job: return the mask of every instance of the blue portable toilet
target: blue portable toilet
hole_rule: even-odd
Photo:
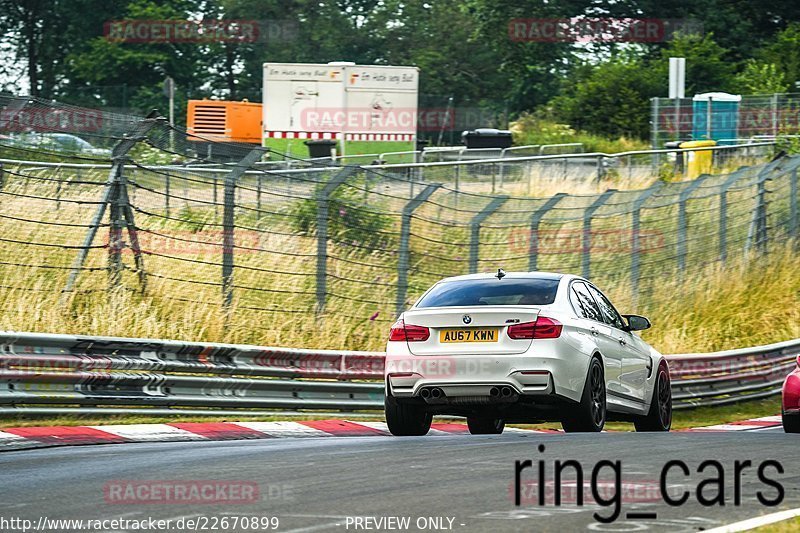
[[[738,135],[738,121],[741,96],[720,92],[696,94],[693,98],[693,140],[715,140],[715,141],[736,139]],[[720,144],[729,144],[730,142],[717,143]],[[709,110],[711,118],[709,125]]]

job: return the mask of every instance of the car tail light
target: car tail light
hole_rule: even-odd
[[[554,319],[542,316],[539,316],[535,322],[527,322],[510,326],[507,331],[509,337],[516,340],[527,339],[540,339],[559,338],[563,327],[561,323]]]
[[[430,333],[427,327],[408,324],[405,324],[401,318],[391,327],[389,341],[398,341],[419,342],[428,340]]]

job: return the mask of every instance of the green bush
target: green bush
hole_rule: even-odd
[[[612,138],[580,131],[577,131],[567,124],[561,124],[546,116],[547,110],[532,114],[526,113],[510,124],[515,146],[572,143],[583,143],[585,152],[593,152],[614,153],[637,150],[649,150],[649,144],[641,140],[622,136],[617,138]]]
[[[365,206],[362,192],[354,188],[343,186],[335,190],[328,200],[328,234],[330,238],[346,245],[363,246],[376,249],[386,249],[392,240],[392,235],[387,233],[393,223],[391,217],[380,212],[377,206]],[[305,198],[294,202],[289,211],[293,229],[303,235],[311,235],[316,233],[317,226],[318,204],[316,198]]]

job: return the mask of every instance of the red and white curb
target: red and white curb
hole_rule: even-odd
[[[236,422],[196,423],[142,424],[91,426],[64,426],[8,428],[0,431],[0,451],[6,451],[54,446],[143,442],[214,441],[229,440],[284,438],[389,436],[390,432],[384,422],[355,422],[340,420],[315,420],[295,422]],[[433,423],[429,435],[434,436],[469,434],[466,424],[450,423]],[[528,430],[508,427],[507,432],[540,434],[555,433],[555,430]]]
[[[724,424],[701,427],[685,430],[682,431],[699,432],[754,431],[759,431],[771,429],[782,426],[781,416],[768,416]]]
[[[55,446],[149,442],[212,441],[254,439],[289,438],[389,436],[390,432],[384,422],[356,422],[340,420],[314,420],[294,422],[231,422],[144,424],[85,426],[61,426],[8,428],[0,431],[0,451],[8,451]],[[754,431],[775,428],[781,425],[780,416],[772,416],[719,425],[683,430],[691,432]],[[434,436],[468,434],[467,425],[458,423],[433,423],[429,435]],[[506,433],[537,434],[561,433],[555,430],[533,430],[507,427]]]

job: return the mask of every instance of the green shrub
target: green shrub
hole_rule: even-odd
[[[347,244],[379,249],[388,247],[393,238],[388,232],[392,224],[392,218],[388,215],[381,213],[378,207],[364,205],[362,192],[354,188],[343,186],[335,190],[328,200],[328,234],[331,239]],[[316,198],[306,198],[296,201],[290,208],[291,223],[295,231],[303,235],[311,235],[316,233],[317,225],[318,206]]]

